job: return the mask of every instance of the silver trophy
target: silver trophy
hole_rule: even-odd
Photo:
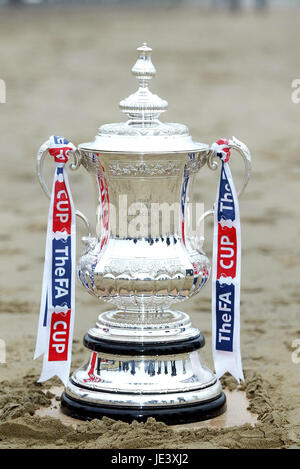
[[[168,103],[149,90],[149,82],[156,73],[151,57],[151,49],[146,44],[138,48],[138,58],[132,70],[139,83],[138,91],[120,102],[120,110],[128,116],[127,122],[107,124],[100,127],[93,142],[80,144],[74,155],[75,159],[71,169],[77,169],[81,164],[91,174],[96,190],[96,237],[91,236],[90,226],[85,216],[77,211],[87,224],[88,234],[83,240],[85,248],[77,267],[79,281],[89,293],[114,307],[99,315],[96,325],[88,330],[84,338],[84,345],[90,352],[90,361],[71,376],[62,397],[62,411],[76,418],[89,419],[106,416],[127,421],[144,420],[151,416],[167,423],[182,423],[213,418],[226,410],[226,399],[220,383],[211,370],[203,364],[199,351],[204,345],[204,336],[192,325],[188,314],[171,308],[198,293],[208,281],[210,273],[210,263],[197,240],[185,230],[188,198],[187,192],[199,170],[207,164],[214,171],[218,165],[209,145],[193,141],[186,125],[160,122],[159,115],[167,110]],[[242,155],[245,163],[245,177],[239,195],[246,185],[250,174],[250,163],[246,147],[235,138],[228,143]],[[153,214],[153,207],[178,206],[178,215],[166,224],[160,211]],[[133,207],[139,209],[139,230],[133,229]],[[42,187],[47,191],[42,171],[43,157],[38,162],[38,173]],[[214,211],[203,213],[203,219]]]

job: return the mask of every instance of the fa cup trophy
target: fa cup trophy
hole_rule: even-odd
[[[77,148],[65,138],[53,136],[42,145],[38,153],[37,170],[41,186],[51,199],[49,214],[41,308],[35,357],[44,354],[41,382],[57,374],[65,384],[61,405],[63,412],[78,419],[91,419],[106,416],[127,421],[137,420],[144,421],[150,416],[167,423],[179,423],[210,419],[226,411],[226,399],[218,378],[228,370],[238,379],[243,379],[239,346],[240,236],[238,198],[249,180],[251,159],[248,148],[235,138],[219,140],[212,146],[194,141],[185,125],[161,122],[158,116],[167,110],[168,103],[149,90],[149,83],[156,71],[151,59],[151,49],[145,44],[138,48],[138,58],[132,70],[139,83],[138,91],[120,102],[120,110],[128,116],[127,122],[102,125],[92,142],[80,144]],[[77,266],[77,274],[80,282],[89,293],[113,307],[99,316],[96,325],[90,328],[84,338],[84,344],[90,353],[88,362],[69,377],[74,317],[75,257],[75,215],[82,217],[87,226],[87,235],[83,239],[85,247]],[[192,189],[195,176],[206,164],[212,171],[220,167],[220,179],[215,208],[204,213],[201,222],[211,214],[215,217],[213,267],[199,244],[187,229],[188,192]],[[188,314],[177,310],[177,304],[197,294],[208,282],[212,269],[213,350],[216,374],[204,365],[201,354],[205,341],[200,331],[192,325]],[[82,213],[74,209],[65,166],[71,157],[70,169],[77,170],[81,165],[90,173],[96,190],[96,235],[92,236],[89,222]],[[245,165],[245,174],[241,189],[236,192],[229,167],[229,158],[232,148],[242,155]],[[56,167],[52,191],[47,188],[43,175],[43,161],[48,154],[54,158]],[[153,213],[153,207],[178,207],[178,214],[166,225],[160,211]],[[138,212],[139,230],[133,230],[132,219]]]

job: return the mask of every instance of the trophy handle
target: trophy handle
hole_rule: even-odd
[[[238,198],[242,195],[247,185],[251,175],[251,171],[252,167],[251,162],[251,155],[250,151],[246,145],[233,136],[232,138],[228,140],[228,145],[230,148],[238,151],[242,157],[244,162],[245,168],[244,177],[241,186],[237,192]],[[211,170],[215,171],[218,167],[220,163],[216,156],[214,151],[210,151],[207,162],[208,165]],[[200,217],[199,222],[200,223],[205,220],[206,217],[214,214],[214,208],[207,211]]]
[[[37,154],[37,158],[36,165],[39,182],[43,191],[50,200],[51,195],[47,185],[44,178],[43,171],[44,161],[49,149],[50,140],[48,140],[42,144]],[[80,152],[76,149],[71,152],[74,159],[74,163],[70,163],[69,168],[73,171],[77,170],[81,164],[81,159]],[[91,229],[90,224],[87,217],[83,213],[78,210],[75,210],[75,215],[82,219],[86,226],[88,234],[88,238],[92,237],[91,236]]]

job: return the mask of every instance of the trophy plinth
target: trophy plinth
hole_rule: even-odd
[[[153,312],[147,322],[140,313],[128,313],[120,311],[110,311],[100,315],[96,327],[90,329],[84,338],[84,345],[92,351],[89,363],[74,373],[62,397],[62,408],[65,413],[75,418],[90,419],[106,416],[127,421],[144,421],[150,416],[169,424],[176,424],[209,419],[217,416],[224,412],[226,407],[226,400],[220,384],[211,371],[199,362],[199,350],[206,344],[203,335],[191,325],[188,315],[181,312],[167,311],[161,314]],[[130,320],[126,317],[130,314]]]

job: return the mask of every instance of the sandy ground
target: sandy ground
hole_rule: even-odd
[[[300,149],[299,130],[300,106],[291,102],[291,80],[300,76],[299,33],[300,11],[271,13],[267,15],[215,15],[193,10],[124,9],[115,11],[88,7],[67,9],[26,8],[18,10],[0,9],[0,77],[7,83],[7,104],[0,106],[1,199],[0,248],[1,281],[0,286],[0,338],[6,341],[7,363],[0,365],[0,447],[112,447],[116,448],[161,447],[199,448],[204,447],[300,447],[300,365],[292,362],[293,341],[300,338],[299,241],[299,205]],[[241,202],[243,239],[242,292],[242,345],[243,363],[247,378],[245,387],[251,408],[259,414],[259,425],[221,430],[202,429],[197,432],[176,432],[160,423],[135,424],[115,423],[107,419],[100,422],[85,423],[76,431],[50,419],[42,419],[33,415],[38,406],[49,405],[51,396],[43,394],[54,381],[42,386],[35,384],[41,368],[41,360],[32,361],[38,317],[48,201],[41,192],[35,174],[35,156],[37,148],[51,134],[64,135],[76,144],[93,138],[99,124],[121,120],[117,102],[136,89],[129,70],[136,58],[135,47],[147,40],[154,50],[153,60],[159,72],[152,88],[170,102],[166,120],[186,123],[196,139],[210,143],[222,136],[236,136],[247,143],[253,154],[253,177]],[[81,344],[83,334],[105,307],[78,287],[76,294],[77,308],[73,364],[74,368],[82,364],[88,355]],[[207,337],[206,360],[212,366],[210,355],[210,285],[193,300],[182,306]],[[94,204],[88,175],[82,169],[70,178],[77,207],[94,219]],[[198,201],[204,200],[208,209],[215,196],[216,174],[204,168],[199,175]],[[233,157],[232,166],[237,178],[242,175],[242,164]],[[211,255],[211,223],[205,232],[207,238],[206,251]],[[231,379],[226,378],[223,385],[234,387]],[[85,229],[79,224],[79,236]]]

